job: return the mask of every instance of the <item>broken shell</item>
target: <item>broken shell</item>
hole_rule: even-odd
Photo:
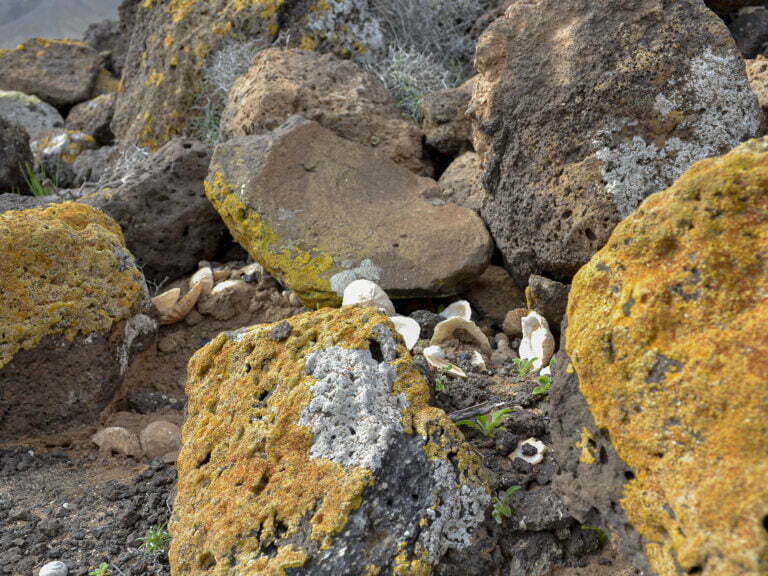
[[[231,273],[231,269],[227,266],[222,267],[218,267],[212,270],[214,279],[215,282],[219,282],[226,279],[230,277]]]
[[[472,312],[470,303],[464,299],[453,303],[443,310],[440,314],[443,318],[449,319],[447,318],[460,317],[467,321],[471,321]]]
[[[161,314],[160,319],[160,324],[163,325],[173,324],[182,320],[193,310],[199,299],[202,292],[203,286],[200,282],[191,287],[189,291],[180,299],[176,303],[166,314]]]
[[[450,340],[455,339],[471,344],[476,344],[484,355],[490,356],[492,352],[491,346],[488,338],[476,324],[463,318],[457,316],[444,320],[436,325],[430,344],[439,346]]]
[[[530,438],[519,443],[516,449],[509,457],[511,459],[519,458],[527,462],[532,465],[537,465],[543,461],[546,450],[544,443],[534,438]],[[523,450],[526,445],[531,446],[536,449],[536,453],[532,455],[525,455]]]
[[[439,346],[429,346],[423,350],[424,357],[429,365],[433,368],[442,372],[445,372],[450,375],[463,378],[467,377],[466,373],[460,368],[454,364],[446,360],[444,350]]]
[[[207,296],[212,291],[214,284],[214,276],[213,271],[208,267],[201,268],[190,278],[190,289],[197,284],[201,284],[201,296]]]
[[[396,312],[391,300],[380,286],[368,280],[361,279],[353,281],[345,288],[343,296],[342,306],[353,306],[374,307],[381,310],[388,316],[394,316]]]
[[[173,288],[151,299],[152,303],[159,313],[160,317],[165,316],[170,313],[180,297],[181,291],[179,288]]]
[[[523,334],[519,349],[519,355],[521,359],[526,360],[535,359],[532,369],[537,372],[549,363],[555,349],[555,343],[554,338],[549,329],[547,321],[542,315],[532,311],[522,319]]]
[[[470,362],[472,366],[479,369],[483,371],[487,370],[486,363],[484,357],[478,351],[474,351],[471,358]]]
[[[397,331],[403,338],[408,349],[411,351],[418,341],[420,336],[421,328],[419,324],[411,318],[403,316],[392,316],[391,319]]]
[[[505,334],[511,338],[516,338],[522,336],[522,318],[528,315],[529,311],[524,308],[518,308],[507,312],[502,326]]]
[[[264,268],[258,263],[251,263],[232,273],[240,277],[247,282],[251,283],[254,282],[260,282],[264,275]]]

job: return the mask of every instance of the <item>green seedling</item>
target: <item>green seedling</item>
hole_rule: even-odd
[[[520,486],[512,486],[507,489],[499,493],[493,499],[493,508],[492,515],[497,524],[502,524],[504,518],[510,518],[512,514],[512,510],[509,504],[509,498],[516,492],[523,488]]]
[[[456,422],[460,426],[465,426],[477,430],[484,436],[489,438],[494,436],[497,430],[504,428],[502,427],[512,409],[505,408],[486,415],[482,415],[473,420],[463,420]]]
[[[28,188],[32,195],[37,197],[50,195],[54,192],[49,189],[47,183],[49,179],[44,169],[42,167],[38,173],[32,164],[28,163],[21,163],[21,169],[22,175]]]
[[[512,360],[515,366],[518,376],[523,377],[528,377],[532,371],[536,360],[536,358],[527,359],[515,358]]]
[[[141,550],[148,554],[155,555],[165,551],[170,543],[170,535],[165,525],[151,527],[146,536],[140,537],[139,539],[142,543]]]
[[[555,366],[555,359],[554,356],[551,360],[549,365],[550,369],[550,375],[543,375],[538,377],[537,381],[539,385],[534,388],[532,392],[534,396],[546,395],[550,392],[552,380],[551,374],[553,373]]]
[[[94,569],[89,572],[89,576],[110,576],[109,564],[103,561],[98,567]]]
[[[434,388],[436,392],[446,392],[449,379],[450,367],[445,367],[441,369],[441,372],[435,378],[434,384]]]
[[[580,529],[587,531],[592,531],[596,533],[600,547],[606,544],[608,540],[608,536],[604,530],[598,527],[586,525],[582,525]]]

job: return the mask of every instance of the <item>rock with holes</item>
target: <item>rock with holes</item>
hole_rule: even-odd
[[[441,410],[428,405],[429,388],[388,318],[372,308],[351,307],[310,312],[290,318],[291,332],[279,341],[271,337],[276,325],[263,325],[220,335],[191,359],[187,388],[189,403],[178,462],[179,484],[170,528],[173,538],[169,557],[173,573],[221,572],[234,575],[294,572],[310,575],[371,574],[428,574],[450,550],[452,555],[466,553],[476,540],[475,532],[484,521],[491,498],[480,471],[478,457],[466,445],[460,432]]]
[[[765,573],[768,550],[768,417],[768,386],[765,379],[768,341],[764,327],[768,313],[768,272],[765,265],[768,237],[768,138],[744,144],[725,156],[696,163],[671,189],[650,196],[633,215],[617,227],[607,244],[574,278],[569,302],[565,344],[570,361],[563,353],[557,363],[551,398],[554,446],[561,466],[561,485],[571,512],[583,518],[596,509],[639,566],[661,576],[675,576],[681,573],[709,576],[759,576]]]
[[[423,124],[426,144],[433,148],[443,155],[454,158],[464,153],[472,150],[472,131],[471,120],[467,113],[472,94],[474,79],[470,79],[458,87],[444,90],[425,96],[422,106]]]
[[[96,422],[100,411],[111,401],[120,384],[132,352],[157,326],[147,314],[148,296],[144,278],[127,249],[119,226],[110,218],[98,210],[77,203],[64,203],[39,208],[6,211],[0,214],[0,276],[4,279],[0,295],[0,438],[13,438],[16,434],[50,432],[75,424]]]
[[[470,106],[475,128],[475,147],[484,162],[483,184],[490,195],[482,212],[508,268],[521,285],[533,272],[560,281],[569,279],[605,242],[616,224],[634,211],[644,197],[670,186],[694,161],[724,153],[746,139],[756,136],[763,116],[744,73],[744,64],[723,21],[698,0],[683,0],[667,5],[656,0],[636,0],[631,6],[610,0],[540,0],[515,3],[484,33],[477,47],[476,66],[479,72]]]

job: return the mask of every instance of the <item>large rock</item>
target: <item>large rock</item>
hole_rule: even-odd
[[[88,99],[91,95],[102,60],[100,55],[85,43],[68,40],[51,40],[36,38],[24,43],[14,50],[0,51],[0,89],[5,90],[19,91],[37,96],[49,104],[60,107],[73,105]]]
[[[553,423],[563,416],[566,422],[553,432],[564,474],[562,480],[572,509],[605,511],[610,529],[621,535],[636,530],[643,539],[621,537],[640,566],[647,562],[657,575],[758,576],[765,573],[768,556],[768,484],[768,401],[765,371],[768,344],[763,327],[768,316],[768,272],[764,263],[768,245],[768,139],[747,143],[724,157],[702,161],[688,171],[674,186],[645,200],[638,211],[617,227],[607,245],[575,276],[568,305],[567,350],[572,365],[560,362],[553,387]],[[573,397],[561,408],[556,401]],[[562,387],[572,394],[557,392]]]
[[[740,51],[745,58],[754,58],[765,51],[768,47],[768,7],[762,6],[757,7],[745,8],[732,18],[729,24],[729,28]]]
[[[28,136],[25,131],[15,124],[10,123],[0,116],[0,192],[11,192],[16,191],[27,193],[27,186],[24,176],[24,165],[32,165],[33,159]]]
[[[568,279],[604,244],[616,223],[631,213],[645,197],[668,186],[695,161],[724,152],[757,133],[763,116],[745,76],[743,63],[723,22],[698,0],[684,0],[668,5],[652,0],[624,2],[581,0],[565,3],[555,0],[539,0],[531,2],[515,2],[483,35],[476,51],[477,78],[471,107],[475,122],[475,145],[484,162],[484,184],[490,195],[483,214],[510,270],[522,284],[532,272],[559,280]]]
[[[124,228],[127,245],[139,262],[146,277],[155,282],[178,278],[197,269],[200,260],[213,260],[228,235],[224,224],[205,196],[203,183],[208,171],[210,153],[202,143],[187,139],[175,139],[148,159],[140,172],[116,188],[104,190],[82,198],[82,202],[101,209],[117,221]]]
[[[736,12],[743,8],[753,6],[763,5],[765,0],[706,0],[706,5],[719,14],[726,15]]]
[[[768,59],[764,56],[758,56],[757,58],[746,62],[746,68],[748,77],[753,90],[757,96],[760,105],[764,112],[768,114]]]
[[[8,211],[0,214],[0,274],[4,280],[0,300],[0,436],[8,438],[18,434],[48,432],[78,423],[96,421],[100,410],[112,400],[127,366],[131,349],[144,334],[154,330],[155,322],[142,313],[147,302],[147,291],[143,276],[126,248],[119,226],[105,214],[81,204],[65,203],[41,208]]]
[[[483,171],[479,156],[473,152],[466,152],[454,160],[443,173],[439,180],[439,192],[435,190],[429,191],[438,195],[428,197],[432,202],[451,202],[471,209],[479,213],[487,196],[481,181]]]
[[[92,24],[88,27],[83,38],[86,43],[100,53],[104,53],[108,55],[105,61],[105,65],[109,71],[119,76],[122,72],[123,67],[128,46],[128,40],[123,36],[120,22],[113,20],[104,20]]]
[[[41,134],[38,138],[32,141],[30,146],[39,172],[43,174],[53,181],[57,187],[66,188],[76,184],[77,178],[75,164],[81,153],[87,150],[94,150],[98,146],[95,140],[91,135],[71,130],[60,129]]]
[[[30,138],[36,138],[47,131],[64,128],[64,120],[57,110],[52,106],[44,102],[35,96],[13,91],[0,91],[0,117],[10,122],[18,125],[26,131]]]
[[[114,138],[110,125],[114,112],[115,94],[104,94],[77,105],[69,113],[66,120],[66,129],[86,133],[95,139],[98,144],[102,146],[111,144]]]
[[[306,306],[339,304],[344,287],[355,279],[366,278],[377,282],[393,297],[454,294],[487,267],[493,246],[481,220],[474,212],[454,205],[434,206],[421,197],[435,182],[402,168],[377,151],[343,139],[316,123],[296,116],[270,134],[233,139],[216,148],[205,190],[237,241],[274,276],[293,289]]]
[[[155,150],[174,137],[188,133],[197,113],[196,106],[204,95],[203,72],[213,55],[229,42],[259,41],[267,45],[277,39],[286,45],[332,52],[348,57],[355,53],[381,49],[382,37],[377,21],[372,17],[368,0],[345,0],[341,2],[318,2],[314,0],[269,0],[263,1],[221,0],[197,1],[158,0],[137,4],[130,13],[133,33],[123,72],[123,91],[118,98],[113,128],[116,138]]]
[[[353,62],[342,60],[331,54],[321,54],[300,50],[283,50],[275,48],[262,51],[255,59],[250,69],[233,85],[221,124],[224,138],[264,133],[274,130],[295,113],[317,122],[342,137],[380,150],[396,162],[416,172],[429,175],[432,169],[424,157],[422,142],[423,135],[417,126],[404,117],[381,82]]]
[[[430,94],[425,97],[422,105],[423,125],[426,144],[432,147],[442,154],[454,158],[464,153],[472,150],[472,127],[468,109],[471,100],[475,78],[473,78],[458,87]]]
[[[190,361],[187,388],[189,403],[178,463],[179,483],[170,530],[173,537],[170,554],[173,573],[188,574],[210,569],[236,576],[248,574],[278,574],[287,571],[310,575],[372,574],[428,574],[447,552],[460,553],[473,543],[473,532],[483,521],[491,499],[479,471],[479,461],[442,410],[427,405],[430,389],[388,320],[373,309],[351,308],[306,313],[288,320],[292,329],[287,339],[273,339],[271,324],[220,335]]]

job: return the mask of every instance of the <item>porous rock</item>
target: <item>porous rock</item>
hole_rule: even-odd
[[[142,456],[142,448],[138,436],[133,432],[123,427],[115,426],[110,426],[99,431],[91,438],[92,442],[98,446],[100,451],[106,455],[120,454],[137,458]]]
[[[82,151],[77,157],[72,165],[73,179],[73,186],[77,187],[85,184],[98,182],[101,180],[106,180],[113,174],[112,170],[114,165],[115,158],[118,152],[115,146],[105,146],[95,149],[87,149]],[[82,191],[89,194],[88,187],[84,186]]]
[[[99,146],[91,135],[73,130],[56,130],[44,133],[31,142],[30,146],[38,169],[54,182],[58,187],[67,188],[76,184],[77,178],[75,168],[75,164],[81,153],[87,150],[94,150]]]
[[[66,123],[66,129],[86,133],[95,139],[98,144],[104,146],[112,143],[113,137],[110,125],[114,111],[115,94],[103,94],[95,98],[79,104],[74,107],[67,116]]]
[[[25,131],[18,126],[0,117],[0,192],[27,191],[27,185],[24,177],[23,166],[32,164],[33,158],[29,143],[29,138]]]
[[[491,251],[490,237],[476,213],[452,204],[436,207],[423,199],[423,192],[436,182],[416,175],[392,162],[382,153],[341,138],[316,123],[295,116],[271,134],[235,138],[217,147],[206,184],[206,193],[236,239],[252,257],[297,294],[307,307],[340,303],[345,286],[356,279],[367,279],[377,283],[392,297],[456,294],[487,266]]]
[[[0,117],[21,127],[33,139],[45,132],[64,127],[64,121],[60,114],[54,107],[35,96],[15,91],[1,90],[0,95]]]
[[[273,574],[289,569],[310,575],[379,573],[428,574],[449,549],[460,553],[472,544],[474,529],[483,522],[490,497],[479,472],[479,461],[442,410],[428,406],[429,388],[387,318],[371,308],[347,308],[306,313],[289,319],[293,329],[288,339],[277,343],[271,337],[273,324],[222,334],[191,358],[187,387],[189,406],[178,463],[179,483],[171,527],[173,537],[170,558],[173,572],[196,571],[201,565],[236,574],[255,573]]]
[[[94,421],[100,412],[113,398],[127,366],[132,349],[156,328],[154,321],[144,314],[147,292],[143,276],[126,248],[119,226],[103,213],[81,204],[63,203],[34,209],[8,211],[0,214],[0,275],[5,279],[0,295],[0,402],[0,436],[7,438],[17,433],[51,431],[74,423]]]
[[[743,62],[724,23],[699,0],[683,0],[668,6],[655,0],[637,0],[629,6],[609,0],[579,0],[565,4],[556,0],[541,0],[515,3],[481,37],[475,59],[478,74],[470,107],[475,129],[475,147],[484,162],[484,185],[490,196],[482,213],[505,260],[505,265],[521,284],[532,272],[562,281],[571,277],[606,241],[616,223],[631,213],[645,197],[672,184],[694,161],[724,153],[758,132],[763,115],[745,77]]]
[[[435,149],[442,154],[454,158],[466,152],[472,151],[472,127],[468,109],[471,100],[474,83],[474,77],[458,87],[432,93],[426,96],[422,105],[423,125],[426,144]]]
[[[573,495],[582,505],[606,510],[617,495],[628,524],[642,536],[642,546],[630,550],[660,576],[674,576],[681,572],[713,576],[756,575],[763,573],[768,550],[766,527],[768,488],[763,480],[768,472],[768,423],[764,364],[768,346],[763,326],[768,310],[768,274],[763,261],[768,248],[768,139],[747,142],[726,156],[697,163],[671,188],[648,198],[637,212],[618,226],[607,244],[575,277],[568,309],[567,352],[571,362],[555,380],[579,389],[595,425],[577,423],[564,433],[571,460],[565,470],[582,484],[607,466],[608,490]],[[617,463],[595,449],[609,437],[616,454],[628,467],[624,474],[612,473]],[[616,514],[607,517],[610,530],[623,531]]]
[[[396,162],[415,172],[428,175],[433,171],[422,149],[422,133],[416,125],[404,117],[381,82],[354,62],[339,59],[332,54],[322,54],[301,50],[286,50],[275,48],[259,52],[249,71],[238,79],[231,90],[221,125],[224,138],[264,133],[274,130],[294,114],[316,121],[343,138],[377,149]]]
[[[86,100],[91,96],[98,72],[102,63],[100,55],[85,43],[69,40],[51,40],[40,38],[34,38],[23,43],[14,50],[0,51],[0,89],[21,92],[34,95],[51,105],[59,107],[72,105]]]
[[[479,213],[486,198],[486,193],[482,185],[482,168],[479,155],[473,152],[466,152],[454,160],[443,173],[438,182],[440,188],[431,190],[427,198],[434,203],[447,202],[452,202],[473,210]]]
[[[105,65],[108,70],[118,76],[121,75],[128,47],[129,40],[123,32],[122,22],[111,20],[104,20],[92,24],[87,28],[83,38],[86,43],[99,53],[104,53],[108,54],[105,60]]]
[[[138,260],[147,278],[159,282],[167,278],[172,280],[197,270],[199,260],[212,260],[227,236],[225,226],[206,198],[203,185],[211,155],[203,143],[187,139],[175,139],[149,158],[140,173],[116,188],[100,191],[85,197],[81,201],[105,211],[124,227],[128,247]]]

